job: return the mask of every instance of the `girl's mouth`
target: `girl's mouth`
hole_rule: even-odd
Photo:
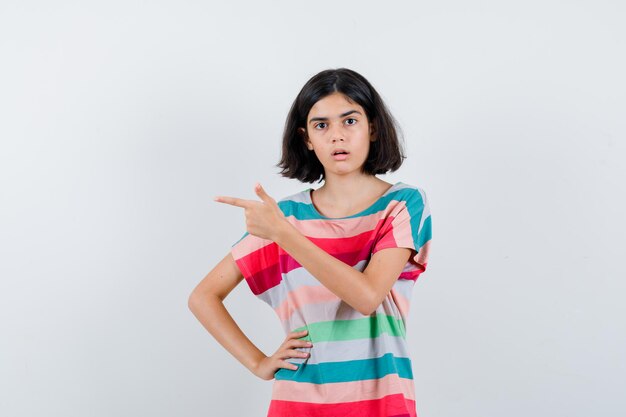
[[[337,153],[332,155],[334,160],[338,160],[339,161],[347,159],[348,155],[347,153]]]

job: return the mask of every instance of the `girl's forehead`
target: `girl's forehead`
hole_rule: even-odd
[[[362,107],[354,101],[348,99],[347,97],[340,93],[333,93],[324,97],[316,102],[310,109],[309,114],[312,117],[318,116],[327,117],[335,117],[342,113],[351,110],[358,110],[363,112]]]

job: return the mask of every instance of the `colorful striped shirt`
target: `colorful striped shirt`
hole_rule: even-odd
[[[412,249],[411,256],[384,300],[371,315],[363,315],[325,287],[282,248],[272,241],[260,238],[246,232],[231,248],[232,255],[253,294],[271,306],[278,316],[286,335],[293,331],[309,330],[303,340],[312,340],[313,347],[296,349],[311,353],[307,358],[290,358],[286,361],[298,365],[298,370],[280,368],[275,374],[267,417],[417,417],[412,366],[406,342],[406,327],[412,289],[418,276],[426,270],[431,236],[431,216],[424,189],[397,181],[368,208],[354,215],[338,218],[329,218],[319,213],[312,202],[310,188],[276,201],[288,221],[310,240],[326,252],[361,272],[365,269],[372,255],[381,249],[399,247]]]

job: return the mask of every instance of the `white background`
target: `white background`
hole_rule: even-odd
[[[253,185],[258,180],[275,199],[318,185],[284,179],[277,174],[281,135],[288,109],[304,82],[322,69],[348,67],[364,75],[380,93],[404,130],[408,157],[400,171],[380,178],[418,185],[427,192],[432,213],[433,241],[428,267],[415,286],[408,328],[419,417],[623,416],[626,411],[625,241],[626,123],[625,5],[618,1],[571,0],[370,2],[361,0],[300,2],[110,1],[96,3],[4,1],[0,2],[0,416],[265,416],[272,383],[255,377],[218,344],[187,309],[188,294],[245,231],[243,210],[211,201],[215,194],[254,198]],[[245,333],[267,354],[273,353],[284,337],[276,315],[241,282],[225,303]]]

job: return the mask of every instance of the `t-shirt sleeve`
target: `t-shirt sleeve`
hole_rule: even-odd
[[[397,204],[388,215],[387,221],[382,226],[372,250],[372,254],[382,249],[397,247],[412,248],[412,254],[400,277],[414,280],[427,269],[429,248],[432,234],[430,210],[426,193],[420,188],[406,190],[402,195]]]
[[[274,242],[270,240],[260,238],[247,232],[245,232],[241,238],[231,246],[230,252],[252,292],[257,296],[276,285],[280,282],[279,260],[278,245]]]

